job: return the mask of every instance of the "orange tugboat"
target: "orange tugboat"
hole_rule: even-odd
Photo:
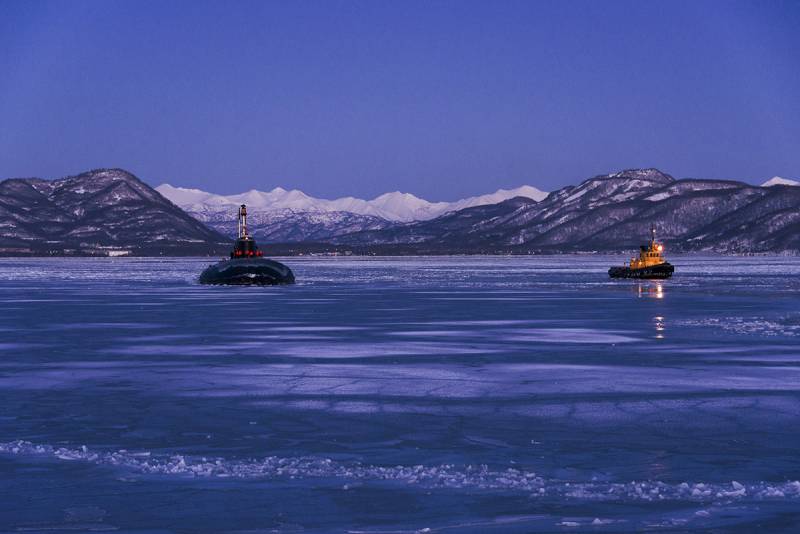
[[[662,244],[656,242],[656,236],[655,227],[651,227],[652,237],[649,244],[640,246],[639,258],[632,258],[628,264],[621,267],[611,267],[608,272],[609,276],[613,278],[665,279],[671,277],[674,271],[674,266],[665,260],[663,254],[664,248]]]

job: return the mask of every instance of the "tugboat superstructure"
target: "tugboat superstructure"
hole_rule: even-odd
[[[632,258],[627,265],[620,267],[611,267],[608,272],[612,278],[632,278],[655,279],[663,279],[671,277],[674,271],[674,266],[667,262],[663,255],[664,246],[656,241],[656,234],[655,227],[651,227],[651,240],[649,244],[640,246],[639,258]]]
[[[247,229],[247,214],[246,205],[242,204],[238,210],[237,237],[233,249],[230,254],[230,259],[224,260],[205,269],[199,279],[200,283],[219,285],[272,285],[291,284],[295,282],[294,274],[288,267],[277,261],[266,259]]]

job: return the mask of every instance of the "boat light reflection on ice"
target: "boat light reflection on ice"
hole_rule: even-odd
[[[644,298],[642,297],[648,298],[663,299],[665,295],[664,284],[659,282],[652,284],[640,284],[637,286],[638,298]]]
[[[656,316],[653,320],[656,332],[656,339],[664,339],[665,323],[665,318],[662,316]]]

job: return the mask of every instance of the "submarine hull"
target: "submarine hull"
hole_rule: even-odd
[[[262,258],[244,258],[224,260],[205,269],[201,274],[199,280],[200,284],[223,285],[280,285],[293,284],[295,280],[294,275],[290,268],[280,262]]]
[[[610,278],[624,278],[647,279],[663,279],[670,278],[674,271],[674,266],[667,262],[648,267],[633,269],[629,267],[611,267],[608,272]]]

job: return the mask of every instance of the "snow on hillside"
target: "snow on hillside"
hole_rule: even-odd
[[[494,204],[516,197],[525,197],[530,198],[538,202],[547,197],[548,193],[528,185],[525,185],[511,190],[499,189],[493,193],[464,199],[451,203],[447,211],[455,211],[475,206]]]
[[[800,182],[793,180],[784,178],[776,176],[762,184],[762,187],[769,187],[777,185],[800,186]]]
[[[532,186],[524,186],[510,190],[500,189],[494,193],[464,199],[453,202],[430,202],[408,193],[394,192],[386,193],[370,200],[347,197],[331,200],[314,198],[298,190],[287,190],[279,187],[267,192],[252,190],[236,195],[222,196],[195,189],[175,187],[168,184],[164,184],[156,188],[162,195],[185,210],[202,219],[223,211],[234,213],[238,205],[246,203],[251,210],[265,213],[290,211],[295,212],[345,212],[372,217],[376,217],[395,222],[407,222],[433,219],[447,212],[475,206],[498,203],[517,196],[527,197],[539,201],[545,198],[547,194]]]

